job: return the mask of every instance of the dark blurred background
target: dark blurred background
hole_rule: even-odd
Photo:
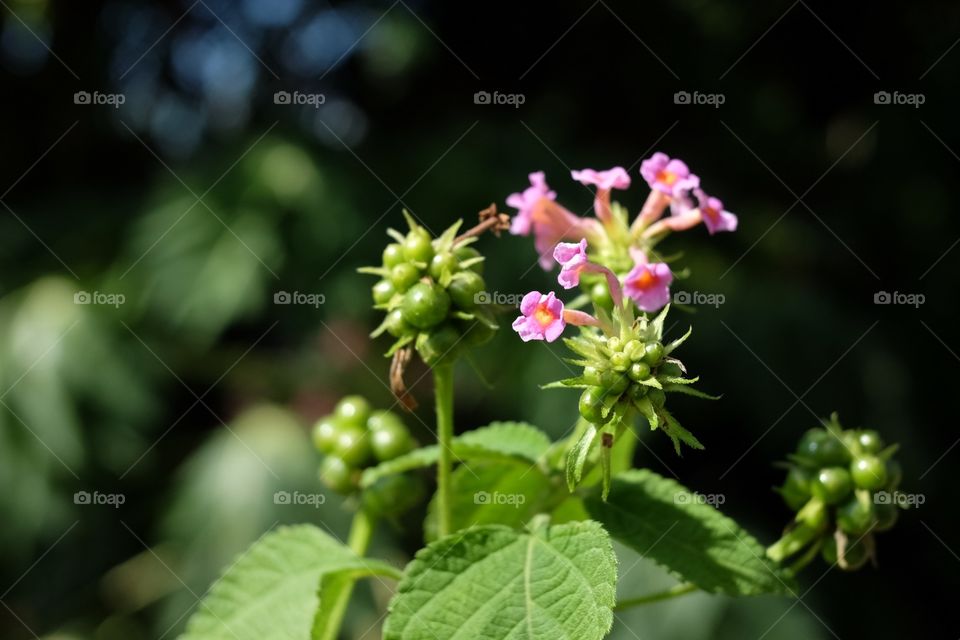
[[[901,445],[905,489],[926,499],[879,539],[879,566],[848,576],[817,561],[801,575],[802,601],[692,597],[620,615],[613,638],[844,638],[955,637],[960,544],[951,487],[960,456],[950,397],[960,366],[955,323],[960,224],[952,194],[960,165],[955,83],[960,71],[958,4],[788,2],[564,3],[312,2],[305,0],[219,0],[93,3],[4,0],[0,44],[4,152],[0,158],[0,515],[0,637],[109,639],[174,638],[218,572],[250,542],[279,523],[311,521],[344,537],[349,513],[333,496],[321,509],[274,504],[274,491],[319,491],[307,426],[345,393],[365,393],[377,406],[390,406],[384,340],[367,340],[378,319],[370,308],[370,279],[354,269],[378,262],[388,226],[401,227],[403,206],[436,231],[525,186],[527,172],[543,169],[561,201],[578,213],[590,209],[591,193],[568,178],[570,168],[628,166],[636,183],[616,198],[636,212],[647,192],[635,170],[654,149],[683,158],[741,219],[738,232],[710,237],[700,228],[667,241],[693,273],[676,290],[724,295],[724,304],[671,315],[676,334],[694,324],[682,358],[720,402],[677,397],[674,412],[708,447],[677,457],[663,436],[649,437],[635,460],[704,493],[725,495],[724,510],[769,544],[791,515],[771,490],[783,473],[773,466],[818,419],[836,410],[845,426],[870,426]],[[523,344],[507,329],[476,354],[475,367],[458,370],[457,429],[523,418],[561,437],[574,422],[577,394],[537,390],[537,385],[566,375],[559,345]],[[509,294],[553,287],[554,277],[537,268],[531,238],[482,238],[489,288]],[[345,636],[379,638],[377,612],[389,595],[375,585],[359,589]],[[379,532],[374,552],[404,562],[421,544],[416,519]],[[666,580],[661,573],[623,552],[621,593],[644,594]],[[428,376],[413,387],[424,408],[408,420],[423,441],[433,420]],[[323,295],[323,305],[273,303],[282,291]],[[480,91],[522,95],[523,105],[475,103]],[[923,304],[874,304],[883,292],[924,295]],[[694,104],[706,95],[722,96],[722,105]]]

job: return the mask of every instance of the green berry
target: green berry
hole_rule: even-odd
[[[657,341],[645,344],[644,351],[643,361],[652,367],[657,365],[661,360],[663,356],[663,345]]]
[[[809,471],[799,466],[791,466],[787,473],[783,486],[778,490],[789,508],[793,510],[798,510],[811,498],[810,486],[813,474]]]
[[[609,419],[610,415],[605,418],[603,412],[604,407],[603,402],[609,392],[601,387],[588,387],[583,392],[579,401],[579,411],[582,417],[594,425],[600,425],[605,423]]]
[[[875,454],[880,452],[883,448],[884,444],[878,432],[871,430],[863,430],[856,433],[856,439],[861,451],[865,453]]]
[[[396,458],[407,453],[415,448],[415,444],[409,433],[403,425],[399,423],[399,427],[382,427],[370,433],[371,446],[373,453],[377,460],[382,462]]]
[[[438,324],[446,318],[450,307],[450,299],[446,292],[438,285],[421,282],[412,286],[405,294],[400,307],[404,320],[414,327],[421,329],[428,329]]]
[[[359,467],[369,462],[372,454],[370,440],[365,428],[351,424],[342,428],[334,444],[333,453],[350,466]]]
[[[599,308],[607,310],[611,310],[613,306],[613,299],[605,282],[599,281],[591,287],[590,292],[592,302]]]
[[[333,491],[344,494],[348,493],[355,488],[354,479],[354,471],[345,461],[336,456],[328,455],[321,462],[319,472],[319,476],[322,482]]]
[[[394,337],[402,337],[410,334],[415,331],[412,326],[404,320],[400,308],[388,312],[385,320],[385,324],[387,332]]]
[[[876,456],[869,455],[865,455],[855,459],[851,465],[851,475],[855,484],[859,488],[871,490],[876,490],[885,486],[887,481],[887,471],[885,462]]]
[[[404,256],[407,260],[425,263],[429,263],[434,255],[431,236],[427,230],[421,227],[416,227],[409,232],[404,240],[402,247]]]
[[[357,395],[350,395],[342,398],[337,404],[334,409],[334,415],[339,418],[344,422],[361,426],[365,424],[370,415],[371,408],[367,400],[361,396]]]
[[[480,302],[482,302],[481,295],[485,290],[486,284],[483,278],[477,274],[471,271],[463,271],[458,273],[456,277],[452,279],[447,289],[447,291],[453,303],[461,309],[466,310],[472,309]]]
[[[632,361],[637,362],[641,361],[645,354],[645,345],[638,340],[633,339],[628,341],[627,341],[622,350]]]
[[[614,370],[622,373],[627,371],[632,363],[629,357],[624,352],[619,351],[614,353],[610,357],[610,362]]]
[[[848,496],[852,488],[850,473],[842,467],[828,467],[820,470],[812,479],[810,485],[811,494],[828,504],[837,504]]]
[[[449,252],[443,252],[433,256],[429,266],[428,272],[433,279],[439,280],[445,272],[451,274],[456,273],[458,266],[458,261],[454,254]]]
[[[462,334],[454,325],[446,323],[431,330],[425,340],[419,344],[418,349],[421,357],[428,365],[433,366],[442,362],[451,362],[456,359],[460,349],[463,345]]]
[[[388,268],[391,268],[403,262],[404,262],[403,252],[400,244],[392,243],[386,246],[383,252],[382,257],[383,265]]]
[[[842,441],[832,433],[820,428],[815,428],[806,432],[798,445],[797,455],[808,460],[816,466],[829,466],[846,465],[849,461],[849,452]]]
[[[630,382],[626,375],[611,369],[605,369],[601,376],[601,383],[599,386],[606,390],[609,394],[618,395],[627,389]]]
[[[891,529],[895,524],[899,516],[899,508],[895,505],[891,503],[878,503],[873,505],[875,520],[876,522],[875,527],[876,531],[881,532]]]
[[[868,497],[866,501],[855,495],[854,497],[838,506],[836,514],[837,525],[847,534],[858,537],[866,533],[874,523],[874,509]]]
[[[628,375],[633,381],[639,382],[648,378],[650,374],[650,366],[643,362],[633,362],[628,371]]]
[[[420,271],[412,264],[405,262],[394,266],[391,270],[390,275],[390,280],[393,284],[396,290],[401,292],[405,291],[415,284],[420,279]]]
[[[454,255],[458,260],[458,264],[474,258],[481,257],[481,254],[477,250],[470,246],[454,248]],[[483,274],[484,261],[480,261],[468,268],[479,275]]]
[[[384,279],[379,281],[373,286],[372,291],[373,299],[376,304],[384,304],[388,303],[396,292],[396,288],[390,280]]]
[[[339,419],[332,416],[327,416],[317,421],[312,430],[312,439],[315,447],[320,453],[328,454],[333,451],[334,444],[339,434],[340,428]]]
[[[584,366],[582,377],[587,384],[593,386],[602,386],[602,371],[596,367],[590,365]]]
[[[391,474],[380,479],[370,487],[364,490],[362,500],[365,510],[374,515],[383,517],[398,516],[411,508],[423,500],[426,494],[426,488],[422,479],[418,476],[407,474]]]

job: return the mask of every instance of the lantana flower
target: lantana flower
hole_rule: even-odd
[[[506,200],[507,205],[518,209],[518,213],[511,222],[510,233],[516,235],[528,235],[531,229],[533,208],[542,199],[555,200],[556,192],[552,191],[546,183],[544,171],[529,173],[530,186],[523,191],[509,195]]]
[[[724,210],[722,201],[714,197],[709,196],[701,190],[697,189],[696,193],[699,203],[700,212],[704,223],[708,231],[711,235],[719,231],[736,231],[738,224],[738,219],[736,215],[730,212]]]
[[[641,163],[640,173],[652,190],[644,204],[639,215],[634,223],[634,229],[646,227],[662,217],[667,207],[676,199],[681,197],[691,189],[699,186],[699,177],[691,173],[683,161],[671,158],[662,152],[657,152]]]
[[[563,302],[556,298],[553,292],[544,295],[537,291],[531,291],[524,296],[520,305],[521,315],[513,322],[512,327],[524,342],[532,340],[545,340],[550,343],[558,338],[564,330],[566,323],[564,319],[564,307]]]
[[[634,266],[624,279],[624,293],[633,300],[639,309],[646,312],[653,312],[663,307],[669,302],[670,296],[669,287],[673,279],[669,266],[664,262],[652,263],[648,262],[645,255],[639,251],[632,252],[635,262]]]
[[[571,172],[572,178],[585,185],[592,185],[597,187],[594,203],[594,207],[597,218],[602,222],[607,222],[612,219],[610,204],[611,200],[610,193],[612,189],[628,189],[631,183],[629,175],[623,167],[618,166],[605,171],[596,171],[592,169],[575,170]]]

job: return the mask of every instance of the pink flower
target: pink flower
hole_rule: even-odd
[[[594,207],[597,218],[603,222],[611,220],[610,201],[610,189],[625,189],[630,186],[631,180],[626,170],[619,166],[605,171],[596,171],[592,169],[576,170],[571,172],[571,177],[585,185],[593,185],[597,187],[594,203]]]
[[[579,243],[558,243],[554,249],[553,256],[556,261],[561,264],[561,270],[558,277],[558,281],[566,290],[578,286],[581,273],[589,263],[586,253],[587,243],[586,239],[582,239]]]
[[[553,292],[544,295],[537,291],[531,291],[524,296],[520,305],[521,315],[511,325],[525,343],[531,340],[545,340],[550,343],[554,341],[563,333],[566,323],[564,317],[564,304],[556,298]]]
[[[535,247],[540,257],[540,264],[543,269],[548,270],[553,266],[553,252],[556,244],[564,240],[580,241],[585,238],[591,241],[596,238],[603,232],[598,220],[591,218],[582,218],[575,215],[565,208],[552,200],[541,198],[533,208],[530,217],[535,237]]]
[[[641,163],[640,173],[652,189],[659,191],[669,196],[675,195],[675,189],[679,181],[686,178],[693,178],[699,185],[699,178],[691,174],[687,166],[683,161],[676,159],[671,159],[665,153],[657,152]]]
[[[648,263],[645,258],[640,258],[625,278],[624,291],[636,304],[640,310],[648,312],[656,311],[666,305],[670,300],[669,286],[673,279],[672,273],[666,263]]]
[[[698,189],[696,194],[699,200],[701,216],[708,231],[711,235],[719,231],[735,231],[738,224],[738,219],[736,215],[723,209],[723,203],[717,198],[708,196],[703,191]]]
[[[510,232],[515,235],[528,235],[531,229],[532,213],[535,206],[541,199],[555,200],[557,194],[550,190],[545,181],[545,175],[543,171],[529,173],[529,178],[531,185],[522,192],[514,193],[508,196],[506,200],[507,205],[518,209],[518,214],[512,219]]]

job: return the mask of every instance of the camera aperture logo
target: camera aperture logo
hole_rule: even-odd
[[[718,108],[725,103],[725,95],[721,93],[704,93],[697,91],[690,92],[686,91],[679,91],[674,93],[673,100],[675,105],[687,105],[710,106]]]
[[[719,507],[725,503],[725,494],[706,494],[682,492],[676,492],[674,495],[674,503],[679,505],[688,504],[693,504],[710,505],[715,507]]]
[[[276,505],[309,506],[318,508],[325,503],[326,499],[325,494],[317,493],[303,493],[299,491],[290,492],[281,490],[274,493],[272,502]]]
[[[107,305],[116,308],[125,303],[125,298],[124,294],[116,293],[78,291],[74,295],[74,303],[80,305]]]
[[[712,306],[718,308],[725,303],[725,295],[718,293],[707,293],[696,291],[691,292],[683,291],[674,292],[673,298],[673,302],[678,305],[696,306]]]
[[[316,308],[325,303],[325,295],[320,293],[308,293],[296,291],[291,292],[283,291],[276,291],[273,297],[274,304],[281,305],[307,305]]]
[[[920,293],[904,293],[896,291],[892,292],[883,291],[879,291],[874,294],[874,304],[881,305],[902,305],[911,306],[918,308],[925,303],[925,295]]]
[[[524,294],[494,292],[481,291],[474,295],[474,303],[478,305],[487,305],[491,304],[518,307],[523,299]]]
[[[74,493],[73,500],[74,504],[88,506],[111,506],[118,509],[126,500],[125,495],[121,493],[102,493],[98,491],[89,492],[87,491],[79,491]]]
[[[290,92],[281,90],[274,93],[273,102],[278,105],[310,106],[316,109],[325,103],[325,94],[321,93],[303,93],[299,91]]]
[[[904,93],[897,91],[890,92],[886,91],[879,91],[874,94],[873,100],[875,105],[904,105],[918,108],[925,103],[925,94],[919,93]]]
[[[111,106],[116,109],[125,103],[126,99],[125,94],[119,93],[104,93],[97,91],[90,92],[81,90],[74,93],[73,98],[74,104],[81,105],[104,106]]]
[[[474,104],[481,105],[509,105],[518,108],[525,103],[525,95],[521,93],[502,93],[498,91],[489,92],[487,91],[478,91],[473,95]]]
[[[473,494],[474,504],[479,505],[508,505],[517,508],[526,503],[526,495],[519,493],[502,493],[498,491],[491,492],[479,491]]]

